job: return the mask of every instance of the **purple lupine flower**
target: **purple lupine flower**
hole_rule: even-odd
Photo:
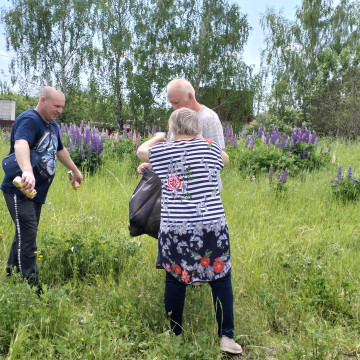
[[[250,140],[249,149],[249,150],[253,150],[253,149],[255,142],[255,138],[253,135]]]
[[[87,157],[90,158],[91,158],[92,150],[93,150],[93,146],[91,142],[89,142],[88,146],[88,150]]]
[[[79,128],[77,128],[76,131],[76,145],[80,147],[82,140],[82,136]]]
[[[260,126],[257,132],[257,138],[261,138],[263,130],[262,132],[262,124],[260,124]]]
[[[81,160],[84,160],[85,156],[84,150],[82,147],[80,151],[80,156]]]
[[[301,157],[299,153],[298,156],[298,160],[301,160]]]
[[[247,147],[249,142],[249,138],[251,137],[247,136],[246,135],[245,143],[245,147]]]
[[[283,181],[283,183],[286,183],[288,174],[288,169],[286,168],[284,172]]]
[[[335,178],[331,177],[330,182],[332,185],[334,183],[334,179]]]
[[[335,184],[338,185],[339,184],[339,180],[338,176],[335,180]]]
[[[353,180],[352,178],[352,182],[355,186],[357,184],[357,180],[355,177]]]
[[[348,169],[348,178],[352,178],[353,174],[352,168],[351,164]]]
[[[71,147],[72,143],[71,140],[71,136],[69,132],[67,135],[67,147]]]
[[[339,165],[338,170],[338,178],[340,179],[342,175],[342,167],[343,166]]]
[[[315,129],[312,134],[312,144],[316,143],[315,142],[315,140],[317,140],[316,136],[317,136]]]
[[[305,132],[303,135],[303,140],[304,142],[308,142],[309,140],[309,132],[310,134],[308,127],[307,129],[306,127]]]
[[[269,181],[272,182],[273,180],[273,171],[274,169],[272,165],[270,166],[269,175]]]
[[[304,159],[306,155],[306,149],[304,145],[302,153],[302,158]]]
[[[234,135],[233,139],[234,138],[233,146],[236,148],[238,148],[238,141],[236,137]]]
[[[265,142],[268,146],[269,143],[270,136],[269,132],[267,132]]]

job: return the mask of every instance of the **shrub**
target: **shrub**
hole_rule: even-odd
[[[353,173],[352,166],[349,166],[347,175],[345,178],[342,174],[342,167],[343,166],[339,165],[338,170],[337,177],[330,180],[332,188],[332,191],[335,197],[343,201],[354,201],[358,200],[360,193],[360,181],[355,178]]]
[[[317,145],[318,142],[315,131],[311,132],[310,128],[305,128],[303,125],[301,129],[294,129],[292,133],[291,137],[281,133],[273,127],[270,134],[261,125],[256,134],[246,137],[245,143],[237,144],[238,148],[232,149],[228,145],[227,150],[232,161],[241,171],[250,174],[255,174],[261,172],[267,172],[271,165],[275,171],[285,171],[285,169],[294,174],[302,170],[313,170],[324,166],[330,162],[330,157],[329,153],[318,152]]]
[[[82,122],[79,127],[75,124],[71,124],[69,126],[61,124],[60,131],[63,141],[66,145],[72,159],[78,168],[85,172],[92,174],[101,166],[102,162],[101,156],[103,149],[103,145],[105,138],[104,134],[100,132],[96,127],[92,128],[88,125],[86,125]]]
[[[49,233],[43,235],[39,242],[38,261],[40,272],[43,277],[49,277],[45,282],[50,283],[56,279],[62,282],[70,278],[84,278],[90,276],[94,279],[101,276],[118,275],[123,268],[128,258],[134,255],[138,246],[138,242],[133,239],[118,239],[116,234],[109,236],[102,234],[89,233],[86,237],[79,233],[64,233],[57,236],[53,233]]]

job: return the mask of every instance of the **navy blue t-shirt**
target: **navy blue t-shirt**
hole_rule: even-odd
[[[61,140],[58,126],[55,120],[51,121],[49,124],[44,121],[36,110],[32,109],[24,112],[20,114],[14,123],[11,134],[10,145],[10,153],[14,152],[14,145],[16,140],[24,139],[28,142],[30,149],[35,149],[41,151],[48,149],[40,161],[46,170],[44,172],[40,164],[33,168],[34,175],[36,183],[35,188],[37,192],[36,196],[31,200],[38,203],[45,203],[46,195],[55,175],[57,160],[57,151],[63,150],[63,145]],[[24,194],[12,184],[13,180],[5,175],[1,187],[4,192],[14,194],[22,195]]]

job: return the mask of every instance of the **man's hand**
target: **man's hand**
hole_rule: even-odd
[[[35,185],[35,179],[33,173],[28,171],[24,171],[22,174],[22,178],[23,188],[30,191],[34,189]]]

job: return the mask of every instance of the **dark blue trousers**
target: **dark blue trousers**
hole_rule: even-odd
[[[36,264],[37,254],[36,255],[37,248],[36,239],[42,204],[35,203],[26,197],[13,194],[3,193],[7,206],[15,226],[15,234],[12,243],[8,260],[6,266],[8,273],[10,274],[12,268],[17,268],[23,277],[28,281],[30,285],[38,285],[38,269]]]
[[[218,337],[225,335],[230,338],[233,338],[234,323],[233,306],[233,294],[232,289],[231,274],[228,274],[223,278],[209,282],[212,290],[213,303],[215,308],[216,318],[218,325]],[[176,335],[180,335],[182,331],[183,311],[185,302],[186,290],[187,285],[180,282],[170,274],[166,272],[165,289],[165,294],[164,298],[166,314],[170,321],[170,325],[172,330]]]

